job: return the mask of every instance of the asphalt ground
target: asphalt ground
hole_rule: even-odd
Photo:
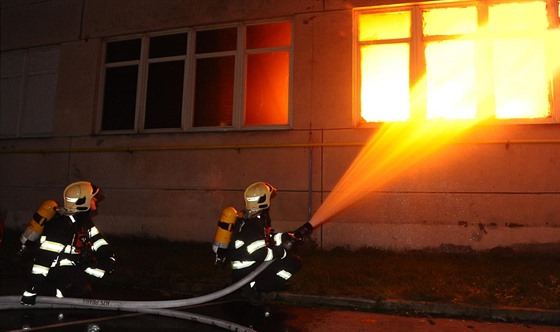
[[[397,300],[376,300],[340,297],[312,296],[286,292],[280,294],[271,304],[271,316],[265,318],[262,309],[253,307],[239,298],[239,293],[226,297],[220,302],[188,309],[221,319],[232,319],[235,323],[262,331],[369,331],[373,327],[386,324],[384,331],[410,331],[412,327],[402,328],[407,325],[428,328],[443,327],[453,322],[461,324],[454,327],[475,326],[477,331],[482,331],[490,326],[497,329],[487,331],[500,331],[496,324],[504,324],[510,328],[522,326],[538,331],[560,331],[560,310],[546,310],[527,308],[480,307],[447,303],[419,302]],[[0,331],[23,329],[27,322],[57,330],[64,327],[64,331],[86,331],[90,332],[111,331],[112,325],[101,330],[97,329],[100,325],[94,323],[91,330],[77,328],[78,324],[61,325],[72,317],[71,321],[98,320],[110,322],[122,322],[115,325],[115,331],[129,330],[127,321],[136,322],[138,326],[131,330],[153,330],[154,323],[158,330],[188,330],[185,320],[144,314],[119,313],[119,318],[112,318],[115,313],[105,313],[101,310],[75,310],[68,313],[37,308],[14,310],[0,310]],[[25,286],[21,270],[3,260],[0,264],[0,305],[4,296],[20,296]],[[109,285],[99,285],[95,297],[99,299],[142,300],[164,300],[159,293],[120,288]],[[194,323],[194,331],[203,331],[199,323]],[[15,308],[19,308],[19,300],[14,300]],[[87,313],[84,318],[81,313]]]
[[[230,330],[239,331],[301,332],[316,331],[474,331],[482,332],[499,331],[560,331],[560,311],[522,308],[487,308],[436,303],[393,300],[375,301],[364,299],[336,297],[309,296],[285,292],[279,293],[277,298],[263,306],[254,306],[245,301],[237,291],[214,301],[184,308],[170,309],[194,315],[188,319],[179,319],[162,315],[128,311],[55,307],[42,304],[40,296],[36,307],[23,307],[19,303],[21,280],[10,280],[3,274],[0,295],[0,331],[27,331],[42,330],[99,332],[124,331],[224,331],[224,327],[202,322],[196,315],[232,324]],[[97,288],[96,298],[104,299],[163,301],[158,295],[135,290],[119,289],[106,285]],[[6,306],[7,298],[10,303]]]
[[[519,331],[530,329],[534,331],[560,331],[560,310],[547,310],[524,308],[480,307],[445,303],[419,302],[396,300],[375,300],[345,297],[312,296],[286,292],[280,293],[268,306],[269,318],[264,315],[265,307],[253,307],[236,292],[214,302],[194,307],[181,308],[184,311],[234,323],[251,331],[370,331],[374,330],[389,331]],[[139,313],[85,309],[63,309],[24,308],[20,306],[19,299],[26,283],[19,273],[11,273],[5,270],[0,272],[0,331],[27,330],[84,331],[90,332],[113,331],[223,331],[223,328],[182,319]],[[97,285],[95,299],[114,299],[130,301],[157,301],[164,300],[160,294],[109,285]],[[12,296],[11,304],[16,310],[2,309],[2,303],[7,296]]]
[[[252,306],[244,301],[227,300],[213,302],[186,308],[175,309],[173,311],[214,318],[229,324],[224,327],[201,322],[196,319],[180,319],[158,315],[135,312],[84,309],[42,308],[39,302],[36,307],[14,310],[0,310],[0,331],[74,331],[97,332],[134,331],[186,331],[209,332],[230,330],[235,331],[297,332],[392,331],[420,332],[427,331],[523,332],[560,332],[560,326],[464,319],[423,315],[418,316],[389,314],[351,310],[321,308],[275,303],[267,307],[268,317],[264,315],[264,308]]]

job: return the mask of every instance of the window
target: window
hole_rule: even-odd
[[[290,125],[289,106],[289,90],[292,44],[291,23],[287,21],[240,25],[216,28],[195,29],[107,41],[105,52],[103,90],[100,132],[131,132],[240,129],[257,128],[286,128]]]
[[[553,5],[554,0],[544,1],[506,2],[481,1],[363,9],[356,10],[354,15],[356,57],[355,66],[358,90],[355,97],[360,123],[403,121],[411,119],[480,119],[488,117],[498,119],[517,119],[525,122],[554,120],[560,113],[558,109],[560,54],[560,40],[558,26],[558,4]]]
[[[21,137],[48,136],[53,134],[55,110],[55,102],[57,82],[57,74],[59,59],[59,47],[47,47],[49,48],[34,49],[1,53],[1,87],[0,122],[0,137]]]

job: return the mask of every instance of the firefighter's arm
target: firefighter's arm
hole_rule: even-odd
[[[116,266],[116,256],[108,242],[103,237],[95,225],[92,226],[89,231],[91,246],[93,253],[93,257],[83,262],[85,272],[97,278],[102,278],[113,273]]]
[[[289,233],[275,233],[272,237],[271,245],[269,245],[269,248],[272,252],[274,258],[278,258],[283,259],[287,255],[287,251],[293,247],[293,235]]]
[[[92,276],[100,279],[108,276],[114,273],[116,265],[116,256],[112,255],[108,257],[99,257],[94,260],[90,261],[90,264],[85,264],[84,268],[84,272]]]
[[[280,233],[276,233],[273,238],[276,246],[281,246],[288,250],[292,249],[295,244],[301,242],[310,235],[313,230],[313,226],[308,222],[303,225],[293,232]]]
[[[92,276],[100,279],[108,276],[114,273],[116,266],[116,255],[111,252],[113,251],[105,250],[106,251],[92,253],[90,257],[88,257],[83,261],[81,265],[83,268],[84,272]]]

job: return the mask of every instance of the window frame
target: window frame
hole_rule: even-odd
[[[352,15],[353,55],[352,67],[353,79],[353,111],[352,109],[354,127],[377,127],[385,123],[394,121],[365,122],[361,120],[361,47],[365,45],[383,44],[385,45],[408,39],[409,50],[409,91],[412,92],[415,82],[422,78],[426,69],[425,50],[425,44],[430,41],[443,40],[452,40],[452,35],[443,37],[437,36],[424,36],[422,25],[422,13],[423,9],[452,8],[474,6],[480,11],[480,6],[486,6],[486,17],[481,18],[486,21],[488,16],[487,7],[496,4],[513,3],[517,1],[511,0],[463,1],[439,1],[375,6],[354,8]],[[411,11],[411,32],[409,38],[386,39],[372,42],[359,42],[359,19],[361,15],[397,12],[399,11]],[[503,124],[558,124],[560,120],[560,75],[553,76],[553,70],[546,64],[547,83],[550,88],[549,98],[550,112],[550,117],[542,118],[500,118],[492,117],[486,123]],[[554,0],[541,0],[546,4],[549,27],[547,31],[555,31],[559,35],[560,29],[558,22],[558,6],[553,6]],[[408,121],[418,118],[418,112],[411,112]],[[547,46],[544,51],[548,54],[546,59],[550,60],[550,50]],[[425,118],[425,109],[419,112]],[[480,15],[477,25],[482,24]],[[507,32],[503,35],[508,35],[512,32]],[[494,115],[497,110],[493,108]],[[478,83],[482,78],[477,78]],[[481,109],[477,108],[477,114]],[[474,31],[473,35],[479,33]]]
[[[292,129],[292,110],[294,26],[292,18],[280,18],[279,19],[244,22],[220,25],[212,25],[170,30],[109,38],[103,41],[101,70],[99,87],[98,112],[95,126],[97,134],[141,134],[160,133],[220,131],[281,130]],[[247,57],[256,51],[246,49],[245,40],[247,26],[272,23],[289,22],[291,31],[290,45],[286,47],[273,47],[257,50],[261,52],[272,52],[281,49],[288,52],[289,58],[289,64],[288,73],[289,77],[288,88],[288,118],[286,124],[261,125],[244,125],[246,89]],[[147,90],[148,86],[148,68],[149,64],[160,60],[149,59],[149,38],[187,32],[187,49],[184,61],[183,93],[180,128],[145,128]],[[234,55],[233,110],[231,126],[214,126],[194,127],[194,121],[195,106],[196,64],[197,59],[216,56],[221,53]],[[106,130],[102,129],[106,73],[107,68],[128,64],[137,63],[139,68],[136,89],[136,95],[135,116],[133,129],[113,130]],[[196,55],[196,42],[197,32],[224,29],[237,28],[237,44],[235,50],[224,52],[216,52]],[[108,43],[129,40],[137,38],[141,39],[141,52],[139,61],[128,61],[115,64],[107,64],[105,60]]]

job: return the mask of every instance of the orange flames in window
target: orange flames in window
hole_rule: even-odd
[[[560,38],[558,30],[548,30],[548,21],[545,1],[534,1],[524,3],[513,3],[490,6],[488,10],[488,24],[483,28],[477,28],[477,12],[474,6],[458,8],[436,8],[423,11],[422,47],[412,46],[406,29],[409,25],[404,24],[409,18],[406,11],[398,13],[364,14],[359,21],[359,42],[371,42],[360,47],[360,85],[361,118],[367,122],[405,121],[418,115],[427,119],[472,119],[490,116],[501,119],[514,118],[546,118],[552,116],[551,103],[552,83],[560,65]],[[411,81],[415,83],[411,90]],[[418,57],[417,51],[423,54]]]

